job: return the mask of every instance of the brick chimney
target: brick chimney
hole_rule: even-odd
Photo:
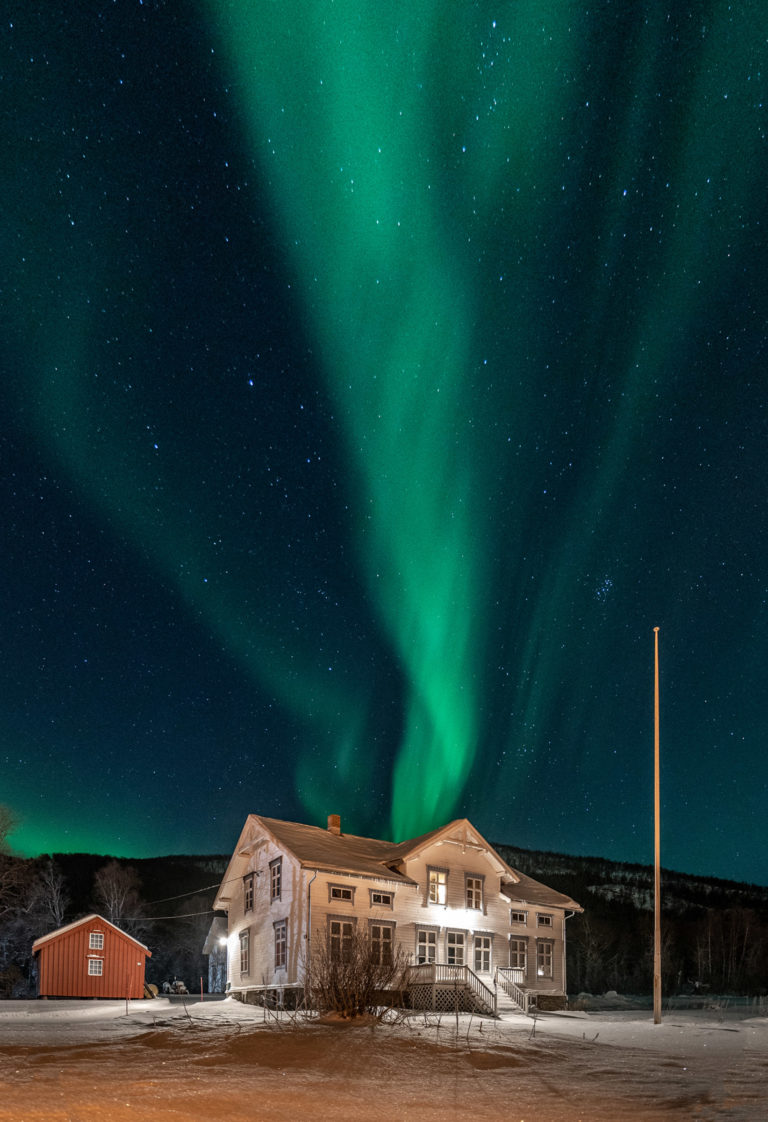
[[[328,831],[338,836],[341,834],[341,829],[340,816],[337,814],[328,814],[327,827]]]

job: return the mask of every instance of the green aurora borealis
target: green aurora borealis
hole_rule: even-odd
[[[402,838],[466,813],[491,841],[649,860],[652,626],[661,625],[667,865],[765,881],[763,837],[767,565],[765,556],[765,77],[768,16],[761,6],[559,3],[208,2],[78,10],[19,7],[5,42],[6,71],[13,99],[1,191],[8,227],[4,401],[10,418],[4,499],[12,514],[5,572],[9,624],[4,651],[5,800],[24,816],[16,841],[27,851],[80,848],[129,853],[226,851],[248,810],[319,822],[336,810],[350,830]]]

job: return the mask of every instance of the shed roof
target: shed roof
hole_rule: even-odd
[[[32,947],[33,954],[40,950],[43,944],[52,941],[81,926],[93,923],[98,920],[124,938],[130,940],[143,950],[151,958],[151,953],[145,945],[103,917],[95,913],[91,913],[83,917],[46,934],[35,940]]]

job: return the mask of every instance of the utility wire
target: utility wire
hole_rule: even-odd
[[[227,878],[226,880],[217,882],[214,884],[193,890],[174,896],[168,897],[146,902],[147,906],[151,906],[158,903],[167,902],[179,899],[213,889],[217,889],[225,884],[243,880],[242,876]]]

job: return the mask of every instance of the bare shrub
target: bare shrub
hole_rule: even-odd
[[[308,1004],[320,1013],[335,1013],[346,1019],[352,1019],[368,1013],[378,1015],[395,1006],[401,1005],[407,961],[406,955],[399,947],[389,955],[383,956],[375,953],[367,936],[356,931],[345,939],[341,948],[322,933],[317,931],[306,975],[306,987]]]

